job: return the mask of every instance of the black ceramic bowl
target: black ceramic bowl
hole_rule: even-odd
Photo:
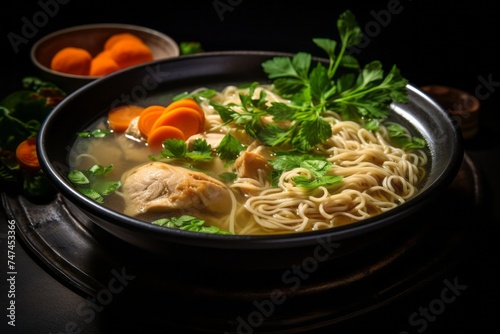
[[[78,192],[67,180],[69,148],[79,132],[105,113],[112,105],[124,99],[131,99],[145,106],[156,103],[165,98],[198,87],[211,87],[255,81],[264,82],[268,81],[261,67],[262,62],[275,56],[286,54],[252,51],[206,53],[180,57],[156,62],[111,75],[91,83],[73,93],[60,103],[47,118],[39,133],[38,155],[44,172],[62,195],[101,229],[130,244],[163,256],[210,265],[234,266],[244,268],[268,268],[285,267],[311,257],[321,256],[321,260],[343,258],[385,244],[397,233],[410,233],[418,222],[408,216],[426,209],[427,204],[441,194],[453,181],[461,165],[463,157],[462,136],[449,114],[419,89],[408,85],[410,103],[393,105],[394,116],[413,127],[428,143],[432,163],[425,184],[417,196],[396,208],[373,218],[341,227],[312,232],[270,236],[232,236],[197,233],[165,228],[132,218],[106,208]]]

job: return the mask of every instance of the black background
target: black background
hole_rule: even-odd
[[[485,175],[497,175],[499,168],[498,147],[495,137],[498,133],[500,76],[499,55],[500,11],[493,0],[451,1],[388,0],[384,1],[274,1],[228,0],[212,1],[154,1],[147,0],[125,1],[99,0],[3,1],[0,13],[1,37],[0,42],[1,64],[0,95],[5,95],[12,90],[20,87],[20,78],[34,73],[29,57],[30,49],[36,40],[53,31],[81,24],[113,22],[141,25],[158,30],[170,36],[176,41],[199,41],[206,51],[233,50],[263,50],[292,52],[305,51],[317,56],[324,56],[312,43],[312,38],[319,37],[337,38],[336,21],[340,13],[347,9],[352,10],[369,41],[357,56],[363,64],[376,58],[388,67],[395,63],[407,79],[416,86],[434,84],[447,85],[463,89],[479,98],[482,105],[480,131],[488,135],[467,143],[467,148],[479,161]],[[498,206],[494,206],[490,211],[492,221],[484,235],[475,263],[459,275],[470,287],[461,300],[449,306],[443,314],[423,332],[428,333],[486,333],[499,332],[498,316],[500,299],[497,269],[499,262],[498,236],[500,219]],[[30,253],[25,254],[18,246],[19,272],[24,271],[24,275],[18,275],[19,299],[21,303],[18,310],[18,333],[58,333],[68,320],[62,310],[67,307],[74,308],[82,298],[49,275]],[[379,321],[362,319],[351,328],[366,332],[380,330],[386,333],[397,333],[408,328],[408,320],[397,313],[397,305]],[[442,290],[442,282],[438,282],[421,300],[413,300],[403,315],[407,315],[434,298]],[[25,33],[27,21],[38,25],[28,38]],[[26,39],[15,47],[11,39],[15,35]],[[50,4],[51,16],[44,15],[44,4]],[[492,191],[490,200],[498,202],[498,196]],[[498,177],[488,186],[498,185]],[[226,11],[216,4],[227,4]],[[1,311],[2,327],[6,321]],[[6,296],[2,289],[0,300]]]
[[[91,23],[114,22],[142,25],[164,32],[177,41],[199,41],[206,51],[235,50],[306,51],[322,57],[322,51],[312,44],[312,38],[319,37],[337,38],[336,20],[342,11],[349,9],[353,11],[369,42],[357,56],[363,62],[378,59],[388,66],[397,64],[405,76],[416,85],[434,84],[438,83],[457,87],[473,92],[481,82],[477,77],[487,77],[493,73],[499,73],[497,50],[500,43],[498,36],[500,29],[497,22],[499,11],[494,1],[483,0],[459,2],[453,1],[405,0],[365,1],[269,1],[256,0],[160,1],[143,0],[129,1],[95,0],[51,0],[29,1],[5,1],[1,13],[2,37],[1,41],[2,63],[2,72],[6,74],[1,83],[2,87],[14,83],[11,76],[28,70],[30,48],[36,40],[53,31],[75,25]],[[16,46],[18,53],[9,38],[15,35],[27,38]],[[26,20],[35,25],[35,32],[26,37]],[[51,12],[44,9],[41,3],[46,3]]]

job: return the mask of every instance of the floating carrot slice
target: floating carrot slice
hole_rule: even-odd
[[[169,111],[164,111],[162,115],[157,119],[153,125],[152,130],[153,130],[161,126],[167,125],[175,127],[181,130],[185,134],[186,139],[193,135],[201,132],[203,128],[204,124],[202,123],[202,119],[198,111],[192,108],[186,107],[178,107]]]
[[[177,100],[172,102],[166,107],[166,111],[168,111],[174,109],[178,107],[189,107],[194,108],[200,110],[202,110],[201,106],[193,99],[191,98],[185,98],[183,99]]]
[[[197,110],[202,118],[203,126],[205,122],[205,114],[203,109],[194,99],[190,98],[185,98],[173,102],[170,104],[165,108],[165,112],[168,112],[179,107],[189,107],[194,109]]]
[[[152,105],[145,108],[141,113],[139,117],[138,124],[138,128],[144,138],[147,138],[155,122],[164,111],[166,107],[158,105]]]
[[[151,130],[147,139],[148,147],[155,149],[162,149],[162,144],[165,140],[170,139],[178,139],[185,140],[186,138],[182,131],[179,128],[167,125],[163,125]]]
[[[116,132],[122,132],[126,131],[129,125],[132,120],[140,115],[144,108],[145,107],[133,105],[125,105],[123,106],[115,107],[108,112],[108,124],[111,129]]]
[[[36,139],[34,136],[23,141],[17,146],[15,154],[18,162],[21,168],[29,172],[36,172],[40,170],[40,166],[36,150]]]

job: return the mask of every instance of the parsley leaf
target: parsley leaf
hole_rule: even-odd
[[[423,139],[411,136],[400,124],[392,123],[386,126],[389,133],[389,137],[393,142],[401,147],[411,149],[415,149],[424,148],[426,144]]]
[[[108,129],[94,129],[96,130],[79,132],[76,135],[82,138],[102,138],[112,133],[112,131]]]
[[[216,150],[220,157],[225,160],[233,160],[237,158],[241,151],[245,149],[244,145],[238,140],[229,133],[224,136],[224,137],[219,145]]]
[[[149,156],[150,159],[156,161],[162,161],[174,159],[186,160],[187,162],[200,161],[208,161],[213,158],[212,149],[211,145],[206,142],[206,140],[200,138],[196,138],[193,142],[191,150],[189,150],[187,144],[184,140],[178,139],[168,139],[163,142],[163,146],[166,147],[160,151],[160,155],[155,155]]]
[[[183,41],[179,43],[180,54],[183,55],[193,54],[205,52],[200,42],[196,41]]]
[[[85,170],[71,170],[68,174],[68,179],[76,188],[79,192],[92,199],[100,203],[104,203],[104,197],[111,194],[122,185],[120,181],[109,181],[103,178],[113,170],[113,164],[106,167],[101,165],[94,165]]]
[[[208,99],[216,95],[217,91],[214,89],[205,89],[198,91],[195,93],[183,92],[176,95],[171,100],[176,101],[185,98],[192,98],[196,100],[198,102],[203,99]]]
[[[311,150],[313,146],[332,136],[332,130],[330,124],[323,119],[319,117],[312,120],[302,122],[301,126],[296,134],[293,138],[292,143],[295,148],[299,151],[304,152]]]
[[[226,235],[233,234],[228,231],[223,230],[215,226],[207,226],[204,220],[188,215],[183,215],[179,217],[164,218],[153,221],[152,223],[156,225],[170,228],[174,228],[188,231],[199,232],[215,234],[222,234]]]
[[[293,180],[297,186],[308,189],[313,189],[322,186],[328,187],[337,185],[342,182],[343,178],[342,176],[327,175],[333,169],[333,164],[327,161],[324,157],[309,155],[295,155],[279,155],[269,163],[273,166],[272,179],[272,184],[276,187],[283,172],[298,168],[305,168],[311,173],[312,177],[300,176],[293,177]]]
[[[293,178],[293,180],[297,186],[304,188],[310,189],[314,189],[318,187],[323,186],[327,188],[331,186],[335,186],[341,182],[343,178],[339,176],[324,175],[319,177],[314,178],[309,178],[305,176],[298,176]]]

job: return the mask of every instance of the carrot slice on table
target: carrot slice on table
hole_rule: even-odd
[[[153,125],[152,130],[160,126],[167,125],[175,127],[180,129],[185,135],[186,139],[193,135],[201,132],[203,128],[204,124],[202,123],[202,119],[198,111],[192,108],[186,107],[179,107],[165,112],[157,119]]]
[[[167,125],[163,125],[156,128],[151,131],[148,136],[147,141],[149,147],[155,149],[162,149],[162,144],[165,140],[170,139],[178,139],[185,140],[186,138],[182,131],[178,128],[171,126]]]
[[[36,172],[40,170],[40,166],[36,150],[36,139],[34,136],[23,141],[17,146],[15,154],[18,162],[21,168],[29,172]]]
[[[124,132],[128,127],[131,121],[135,118],[139,116],[142,111],[143,111],[144,107],[140,106],[132,105],[124,105],[122,106],[116,107],[112,109],[108,112],[108,124],[111,129],[116,132]]]
[[[156,105],[152,105],[147,107],[143,110],[139,116],[138,125],[139,130],[144,138],[147,138],[149,133],[151,130],[155,122],[160,116],[164,112],[165,108],[164,106]]]
[[[165,109],[165,112],[168,112],[179,107],[189,107],[194,109],[197,110],[202,118],[203,124],[205,123],[205,114],[203,109],[202,108],[194,99],[190,98],[185,98],[173,102],[168,105]]]

